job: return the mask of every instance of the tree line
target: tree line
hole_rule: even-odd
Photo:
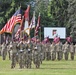
[[[35,9],[36,15],[36,19],[37,19],[39,11],[41,14],[41,18],[40,22],[41,28],[41,35],[43,39],[44,31],[44,27],[66,27],[67,32],[67,36],[69,36],[72,30],[72,27],[75,26],[76,16],[76,9],[75,11],[76,5],[76,0],[31,0],[33,1],[29,0],[0,0],[0,31],[1,29],[11,17],[14,13],[20,6],[20,4],[23,11],[22,12],[23,14],[25,9],[26,11],[27,5],[30,5],[31,6],[30,15],[30,19],[32,18],[32,14]],[[31,36],[33,35],[32,33]]]

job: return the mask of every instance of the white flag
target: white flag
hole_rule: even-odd
[[[35,12],[34,10],[33,15],[29,28],[35,28]]]
[[[26,19],[25,22],[24,28],[25,32],[29,35],[30,34],[30,30],[28,21]]]

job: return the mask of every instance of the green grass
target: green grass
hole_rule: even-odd
[[[73,61],[70,60],[70,57],[68,61],[65,61],[64,59],[60,61],[56,60],[54,61],[49,60],[51,61],[43,61],[43,62],[40,67],[40,69],[36,69],[34,65],[32,65],[32,69],[28,69],[24,68],[25,69],[19,69],[19,67],[18,63],[14,69],[9,68],[11,67],[11,65],[10,67],[11,63],[10,59],[9,61],[7,57],[7,59],[3,61],[1,55],[0,57],[0,75],[75,75],[76,73],[76,57],[75,55],[75,60]]]

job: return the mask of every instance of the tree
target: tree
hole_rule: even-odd
[[[68,2],[65,0],[52,0],[50,3],[50,13],[54,21],[56,26],[60,26],[61,27],[66,26],[67,20],[67,14],[68,14],[67,10],[68,6]]]
[[[44,27],[47,27],[51,25],[51,18],[52,17],[48,16],[48,10],[49,0],[35,0],[35,7],[34,5],[35,9],[34,7],[36,14],[36,21],[37,19],[39,12],[41,16],[39,17],[41,17],[40,21],[41,31],[40,30],[39,35],[40,33],[43,40],[44,32]]]
[[[68,0],[70,1],[67,0],[69,4],[68,7],[67,11],[68,9],[68,17],[69,17],[67,25],[70,30],[70,34],[73,38],[73,42],[76,42],[76,9],[75,11],[76,7],[76,0]]]
[[[14,13],[15,13],[16,9],[17,11],[21,4],[23,10],[25,10],[27,6],[27,4],[25,4],[31,0],[25,0],[27,1],[23,0],[4,0],[0,1],[0,31],[1,29],[11,17]],[[24,12],[23,11],[23,13],[24,13]]]

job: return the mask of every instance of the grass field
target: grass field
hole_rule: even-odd
[[[45,61],[47,60],[43,61],[43,64],[41,64],[40,69],[36,69],[34,65],[32,65],[32,69],[28,69],[24,68],[25,69],[19,69],[19,65],[17,64],[15,68],[13,69],[10,68],[11,61],[10,60],[9,61],[7,57],[7,59],[3,61],[1,55],[0,58],[0,75],[76,75],[76,54],[75,56],[75,60],[73,61],[70,60],[70,57],[68,61],[65,61],[64,59],[60,61],[57,60],[53,61],[49,60],[51,61]]]

